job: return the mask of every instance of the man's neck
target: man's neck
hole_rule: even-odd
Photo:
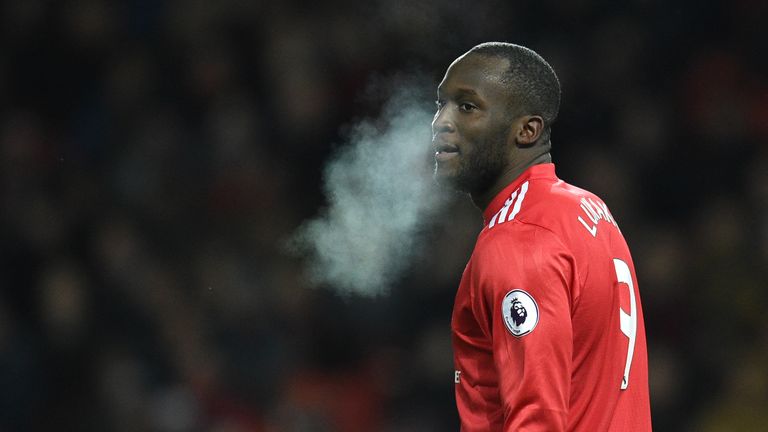
[[[520,164],[514,164],[510,166],[508,170],[501,175],[491,188],[481,193],[470,193],[470,196],[475,206],[482,211],[488,206],[495,196],[499,194],[502,190],[520,176],[524,172],[532,166],[545,163],[551,163],[552,160],[551,155],[548,151],[528,160],[527,162]]]

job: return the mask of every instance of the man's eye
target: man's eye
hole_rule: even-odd
[[[461,111],[468,112],[476,110],[477,108],[476,106],[470,103],[468,103],[464,102],[466,103],[462,103],[458,106]]]

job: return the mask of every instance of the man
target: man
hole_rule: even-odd
[[[557,179],[550,155],[550,131],[559,110],[560,86],[554,71],[546,61],[527,47],[504,43],[484,43],[473,48],[451,64],[438,88],[438,108],[432,123],[436,181],[468,193],[477,207],[483,210],[484,225],[457,291],[452,321],[455,373],[455,393],[463,431],[646,431],[651,429],[644,321],[633,263],[626,242],[605,203],[595,195]]]

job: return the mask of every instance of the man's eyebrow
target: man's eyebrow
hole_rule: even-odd
[[[469,95],[476,96],[478,95],[477,91],[474,90],[470,88],[458,88],[456,92],[457,94],[464,95]]]
[[[460,87],[451,92],[456,96],[479,96],[479,95],[476,90],[469,88]],[[437,91],[438,95],[443,94],[445,94],[445,89],[438,87]]]

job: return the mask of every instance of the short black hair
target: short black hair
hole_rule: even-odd
[[[472,48],[466,53],[502,58],[509,61],[509,66],[502,79],[504,83],[510,87],[511,93],[515,96],[517,108],[525,111],[519,114],[529,114],[541,116],[544,121],[546,138],[548,139],[551,125],[556,121],[559,110],[561,94],[560,82],[554,70],[546,60],[534,51],[524,46],[503,42],[486,42]]]

